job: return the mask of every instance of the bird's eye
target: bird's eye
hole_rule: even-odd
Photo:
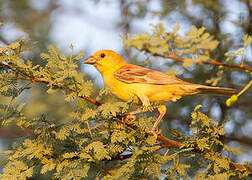
[[[104,52],[103,54],[102,52],[100,55],[101,58],[104,58],[105,56]]]

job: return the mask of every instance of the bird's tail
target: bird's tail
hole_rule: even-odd
[[[221,96],[230,96],[237,93],[237,90],[236,89],[228,88],[217,87],[205,86],[201,85],[203,86],[199,86],[197,89],[199,90],[199,94],[207,94]]]

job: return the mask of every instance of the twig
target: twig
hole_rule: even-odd
[[[246,70],[252,72],[252,67],[246,66],[242,64],[240,65],[228,64],[219,62],[213,59],[212,58],[210,62],[194,62],[200,65],[206,65],[217,66],[221,66],[230,68],[241,69]],[[179,57],[175,55],[170,55],[170,56],[157,53],[152,53],[147,49],[145,47],[143,50],[148,53],[150,53],[154,56],[159,57],[161,57],[167,59],[172,59],[177,61],[184,62],[185,58]]]
[[[170,147],[175,148],[181,148],[185,145],[184,143],[173,140],[161,135],[160,133],[157,137],[157,140],[161,141],[164,145],[162,148],[165,147],[172,148]],[[235,167],[241,170],[245,170],[249,172],[250,173],[252,173],[252,172],[249,168],[248,166],[243,165],[233,162],[230,163],[230,164]],[[123,119],[123,116],[117,116],[118,119],[116,120],[119,121],[121,123],[123,123],[128,126],[135,130],[138,128],[133,124],[127,123],[129,122],[125,122],[121,119]],[[202,151],[199,151],[196,146],[194,150],[194,151],[198,153],[202,153]],[[148,133],[145,134],[148,135]]]
[[[18,129],[12,130],[14,129],[10,129],[0,128],[0,137],[7,139],[11,139],[19,137],[23,137],[25,136],[32,135],[35,133],[30,129],[26,129],[22,131]]]
[[[27,80],[31,80],[29,81],[36,82],[46,84],[50,84],[50,82],[36,77],[32,75],[25,72],[19,71],[17,72],[29,78],[31,79],[25,79]],[[89,102],[98,106],[102,105],[101,104],[101,103],[90,97],[83,96],[79,96],[78,94],[79,93],[73,90],[72,91],[77,93],[77,96],[88,101]],[[5,65],[7,64],[0,63],[0,67],[1,66],[5,68],[10,69],[14,71],[18,71],[15,68],[10,66],[11,65]],[[55,86],[59,88],[64,88],[58,85],[54,84],[53,84],[53,86]]]
[[[107,175],[111,176],[112,174],[106,169],[101,165],[103,164],[96,164],[99,168],[103,170],[106,174]]]

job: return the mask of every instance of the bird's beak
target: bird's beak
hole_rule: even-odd
[[[91,56],[89,57],[88,58],[84,60],[84,64],[95,64],[97,60],[95,57]]]

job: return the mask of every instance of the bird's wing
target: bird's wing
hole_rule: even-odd
[[[145,68],[140,66],[129,64],[123,66],[114,73],[114,77],[117,79],[126,83],[139,83],[154,84],[158,84],[162,85],[167,84],[192,84],[179,79],[174,76],[169,75],[161,72]]]

